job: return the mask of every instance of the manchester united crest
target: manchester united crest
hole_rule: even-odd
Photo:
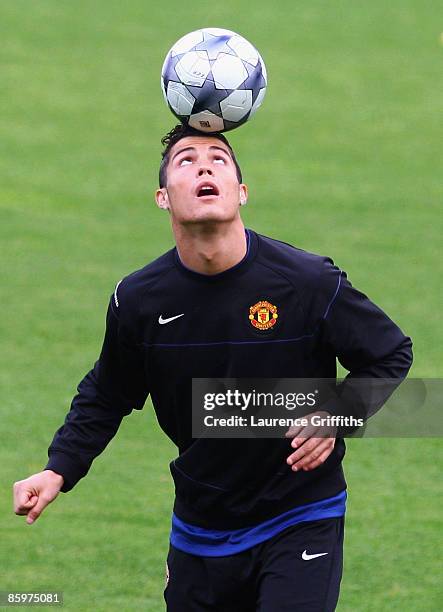
[[[263,300],[250,307],[249,312],[249,319],[251,323],[256,329],[263,330],[268,330],[274,326],[278,318],[277,307],[265,300]]]

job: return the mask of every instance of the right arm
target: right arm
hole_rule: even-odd
[[[128,415],[133,409],[142,409],[148,394],[148,387],[140,347],[137,342],[134,326],[135,316],[122,316],[115,294],[111,299],[108,309],[105,336],[99,360],[78,386],[78,392],[72,401],[71,408],[65,419],[64,425],[58,429],[48,450],[49,460],[43,472],[34,475],[14,485],[14,509],[17,514],[28,514],[28,519],[35,515],[31,522],[37,518],[46,505],[56,497],[59,491],[66,492],[73,488],[78,481],[86,475],[93,461],[105,448],[116,433],[124,416]],[[39,502],[39,497],[47,502],[43,505]]]

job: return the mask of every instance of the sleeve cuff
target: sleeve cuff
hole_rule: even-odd
[[[83,476],[85,476],[86,472],[83,466],[79,463],[78,458],[73,457],[65,453],[59,452],[51,452],[49,456],[49,460],[44,469],[47,470],[51,470],[61,475],[64,479],[64,483],[61,489],[62,492],[67,492],[71,490]]]

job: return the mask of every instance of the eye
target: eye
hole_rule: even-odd
[[[192,161],[190,157],[184,157],[186,158],[182,158],[179,162],[179,166],[183,166],[188,165],[192,163]]]
[[[222,157],[215,157],[214,159],[214,163],[223,164],[223,166],[226,162],[226,160]]]

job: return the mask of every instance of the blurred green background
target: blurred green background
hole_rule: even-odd
[[[0,97],[0,232],[2,244],[1,355],[0,590],[63,590],[66,610],[161,610],[172,495],[168,464],[176,451],[160,432],[149,402],[143,412],[131,415],[89,474],[70,494],[62,494],[32,528],[11,512],[11,484],[44,467],[47,446],[69,407],[76,385],[97,358],[103,334],[106,305],[117,280],[168,250],[173,244],[167,216],[154,207],[161,136],[176,123],[164,104],[159,85],[160,68],[167,50],[181,35],[201,27],[216,26],[235,30],[253,42],[265,58],[270,82],[263,106],[252,121],[229,135],[250,189],[250,201],[243,214],[247,226],[310,251],[330,255],[354,283],[390,314],[414,341],[415,360],[412,376],[439,377],[442,371],[442,165],[442,4],[426,0],[356,2],[232,1],[206,3],[87,0],[0,1],[1,78]],[[441,440],[351,440],[345,464],[350,488],[347,519],[345,568],[339,611],[441,611],[441,485]]]

